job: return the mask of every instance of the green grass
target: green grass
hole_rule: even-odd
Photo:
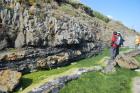
[[[109,55],[109,53],[108,49],[105,49],[102,54],[97,56],[84,59],[83,59],[79,61],[73,62],[76,63],[65,67],[62,67],[57,69],[47,70],[35,72],[28,74],[23,75],[21,79],[21,85],[23,89],[24,89],[31,85],[31,84],[33,85],[38,83],[44,79],[52,75],[54,75],[59,74],[68,70],[72,68],[87,67],[98,65],[99,61],[100,60],[105,56]]]
[[[106,16],[102,14],[101,13],[94,10],[93,13],[94,16],[95,14],[95,17],[107,23],[111,20]]]
[[[59,8],[59,10],[61,10],[67,14],[71,15],[72,16],[77,16],[78,15],[76,10],[80,8],[82,8],[80,9],[84,11],[84,13],[92,17],[95,17],[107,23],[111,20],[108,18],[108,17],[97,11],[93,10],[89,7],[79,3],[78,4],[76,3],[72,3],[70,4],[62,4]],[[82,15],[82,11],[81,12],[80,15]]]
[[[132,89],[131,91],[132,85],[132,79],[137,76],[140,76],[140,74],[139,74],[136,72],[130,70],[118,68],[117,69],[116,73],[109,74],[105,74],[98,72],[92,72],[83,74],[78,80],[74,80],[66,85],[60,92],[61,93],[132,93]],[[126,51],[129,49],[127,48],[121,48],[120,51]],[[106,52],[105,55],[103,53],[103,57],[104,56],[108,55],[108,52]],[[138,56],[137,59],[138,57],[140,61],[140,59]]]
[[[57,69],[47,70],[35,72],[28,74],[22,76],[21,81],[21,85],[23,89],[24,89],[31,85],[34,85],[40,82],[48,77],[52,75],[56,75],[64,72],[73,68],[88,67],[94,66],[97,65],[101,65],[100,60],[104,58],[105,56],[109,56],[109,51],[110,50],[106,49],[102,52],[103,53],[97,56],[92,57],[80,60],[81,61],[77,61],[73,62],[76,63],[65,67],[62,67]],[[126,48],[122,49],[121,50],[121,51],[125,51],[129,49],[124,49]]]
[[[139,62],[140,62],[140,55],[139,55],[134,58]]]
[[[97,72],[92,72],[83,74],[80,79],[71,81],[71,82],[66,85],[60,92],[61,93],[131,93],[131,89],[132,85],[131,87],[132,79],[134,77],[139,75],[136,72],[129,70],[118,68],[116,73],[112,74],[105,74]]]
[[[120,48],[121,53],[122,52],[126,51],[131,50],[130,48],[126,47],[124,48]]]
[[[72,16],[76,16],[77,14],[75,10],[71,5],[67,4],[62,4],[60,8],[59,6],[59,10],[62,10],[63,12]]]

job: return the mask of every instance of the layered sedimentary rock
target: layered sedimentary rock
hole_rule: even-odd
[[[44,68],[48,69],[53,68],[58,66],[62,66],[70,63],[75,60],[79,60],[79,59],[98,54],[101,50],[102,46],[100,41],[99,40],[97,32],[99,31],[96,26],[97,26],[95,19],[93,19],[92,23],[94,24],[90,25],[89,26],[89,22],[84,20],[79,17],[75,17],[65,13],[64,11],[60,9],[61,5],[59,5],[60,2],[65,4],[69,2],[57,1],[47,2],[41,3],[43,2],[37,2],[33,4],[28,4],[28,2],[23,0],[23,2],[18,2],[15,0],[10,0],[6,2],[3,2],[3,6],[0,10],[1,16],[0,15],[1,23],[1,29],[3,26],[4,30],[1,31],[0,35],[2,35],[3,36],[0,42],[4,42],[0,49],[5,49],[1,51],[0,56],[0,69],[12,69],[25,72],[29,72],[35,70],[37,70],[37,68]],[[13,5],[12,6],[12,7],[7,6],[7,4]],[[11,49],[6,49],[7,48],[13,48]]]
[[[17,0],[1,0],[0,3],[0,70],[4,70],[8,69],[15,70],[25,73],[26,72],[31,72],[40,69],[50,69],[55,68],[69,64],[73,61],[92,56],[99,54],[104,46],[109,45],[111,35],[113,31],[121,31],[127,43],[124,45],[128,46],[133,43],[132,37],[138,34],[126,27],[122,24],[118,22],[114,21],[110,19],[106,22],[101,19],[96,17],[91,9],[77,2],[71,2],[71,0]],[[15,87],[13,87],[6,91],[10,91]],[[8,76],[11,76],[12,73],[8,73]],[[1,90],[4,88],[0,89]]]

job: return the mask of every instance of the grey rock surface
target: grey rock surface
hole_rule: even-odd
[[[25,34],[24,36],[23,32],[19,32],[19,33],[15,41],[15,48],[22,48],[25,44]]]
[[[4,33],[5,35],[1,42],[0,49],[7,48],[15,48],[13,49],[7,49],[3,51],[0,51],[0,69],[8,69],[8,68],[24,72],[28,72],[43,68],[48,69],[55,68],[59,66],[63,66],[69,64],[74,61],[77,60],[88,57],[96,55],[100,52],[102,45],[100,41],[100,45],[97,36],[97,32],[100,32],[99,31],[96,27],[100,27],[100,25],[96,25],[99,23],[94,19],[90,22],[89,22],[79,17],[72,17],[68,14],[64,14],[62,11],[58,12],[57,11],[59,7],[61,7],[58,3],[54,1],[53,3],[43,3],[45,4],[41,7],[35,6],[34,5],[28,6],[24,2],[22,5],[14,0],[12,1],[16,3],[11,8],[11,10],[7,10],[4,6],[6,6],[6,3],[3,4],[3,7],[0,11],[1,17],[0,15],[0,19],[2,19],[2,25],[5,26],[5,31]],[[24,7],[22,11],[21,12],[20,7]],[[10,0],[9,3],[13,2]],[[22,48],[18,50],[17,48]],[[93,24],[91,25],[88,24]]]
[[[5,28],[1,25],[0,28],[0,50],[1,50],[7,47],[8,45],[7,39],[6,36]]]

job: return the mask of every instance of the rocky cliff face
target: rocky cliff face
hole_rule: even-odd
[[[101,49],[103,44],[108,44],[111,37],[112,31],[117,31],[121,29],[122,33],[126,34],[124,38],[127,40],[129,36],[133,36],[137,34],[131,31],[128,28],[121,24],[116,22],[110,21],[107,23],[99,19],[92,13],[93,11],[87,7],[79,3],[74,3],[69,0],[47,0],[41,1],[37,0],[36,2],[33,0],[18,0],[20,1],[12,0],[6,1],[2,0],[0,10],[0,48],[1,52],[0,55],[0,69],[12,68],[21,71],[25,71],[23,70],[30,71],[35,70],[38,68],[45,68],[49,69],[50,68],[64,65],[69,63],[72,61],[89,56],[95,55],[99,53]],[[127,42],[126,46],[130,45]],[[14,48],[12,49],[6,49],[8,48]],[[132,40],[129,42],[133,42]]]
[[[28,6],[27,2],[17,2],[13,0],[11,0],[7,2],[3,2],[3,6],[0,11],[1,13],[1,31],[0,35],[2,36],[0,40],[1,45],[0,46],[0,50],[5,49],[5,50],[1,51],[0,60],[0,69],[5,69],[9,68],[18,70],[19,71],[27,71],[27,72],[35,70],[38,68],[44,68],[49,69],[54,67],[61,66],[68,64],[72,61],[89,56],[95,55],[99,53],[101,46],[99,43],[97,36],[97,32],[92,29],[95,29],[91,27],[90,28],[88,20],[87,22],[83,20],[79,17],[75,17],[65,13],[59,3],[64,1],[57,2],[55,1],[49,2],[47,1],[43,3],[29,4]],[[96,20],[95,23],[91,25],[93,26],[97,25],[96,24]],[[12,49],[6,49],[7,48],[14,48]]]
[[[104,45],[109,45],[111,35],[113,31],[119,31],[123,34],[126,41],[125,46],[130,46],[133,42],[132,37],[134,40],[134,37],[137,33],[131,30],[120,23],[109,19],[106,21],[101,19],[96,16],[90,8],[83,5],[77,2],[74,2],[70,0],[0,0],[0,67],[1,73],[5,72],[10,74],[6,76],[11,76],[12,73],[8,69],[11,71],[16,70],[16,73],[18,73],[17,71],[23,72],[23,73],[27,72],[31,72],[40,69],[50,69],[55,68],[69,64],[73,61],[92,56],[96,55],[100,52]],[[8,90],[9,87],[5,86],[5,90],[2,90],[3,86],[6,81],[0,85],[0,91],[6,92],[11,91],[17,84],[15,84]],[[19,77],[16,82],[18,84]],[[2,75],[3,79],[3,73]],[[5,80],[11,79],[11,78]]]

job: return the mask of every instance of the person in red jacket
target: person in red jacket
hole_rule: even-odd
[[[118,45],[116,44],[117,38],[117,32],[113,32],[112,38],[111,41],[111,59],[113,59],[114,60],[117,55],[117,51]]]

